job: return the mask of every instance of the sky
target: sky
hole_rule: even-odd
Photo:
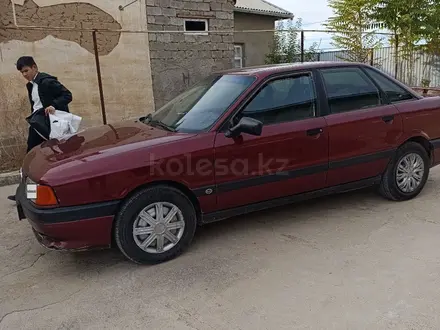
[[[325,29],[322,25],[332,14],[332,9],[328,7],[327,0],[311,0],[307,1],[301,0],[268,0],[269,2],[293,13],[295,16],[294,20],[302,18],[304,30],[311,29]],[[326,33],[305,32],[305,47],[310,46],[313,42],[317,42],[322,50],[334,48],[331,44],[331,35]]]

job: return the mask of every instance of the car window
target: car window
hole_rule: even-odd
[[[330,109],[330,113],[339,113],[362,109],[377,106],[381,104],[380,94],[379,91],[365,73],[364,73],[358,68],[337,68],[335,69],[325,69],[321,70],[328,99]]]
[[[385,93],[391,103],[401,102],[402,101],[415,99],[414,96],[398,85],[393,82],[382,74],[370,68],[366,67],[365,70],[370,76]]]
[[[310,75],[299,76],[279,79],[268,83],[252,100],[243,111],[242,115],[256,119],[262,122],[266,125],[299,120],[315,116],[316,102],[316,96],[313,81]]]

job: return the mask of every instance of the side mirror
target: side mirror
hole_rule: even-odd
[[[236,126],[230,128],[225,132],[225,136],[229,138],[233,138],[238,136],[243,133],[249,134],[251,135],[260,136],[262,132],[262,128],[263,126],[262,122],[259,121],[249,117],[243,117]]]

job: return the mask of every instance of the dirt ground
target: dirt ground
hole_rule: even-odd
[[[15,187],[0,188],[0,329],[198,329],[202,330],[267,329],[440,329],[440,168],[432,171],[425,190],[417,199],[403,203],[389,202],[368,191],[339,195],[232,219],[202,228],[189,251],[171,262],[154,266],[139,266],[126,261],[116,250],[75,254],[47,251],[36,242],[26,221],[19,222],[13,205],[5,198]]]

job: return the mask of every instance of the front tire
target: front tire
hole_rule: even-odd
[[[115,227],[115,240],[122,253],[133,262],[141,264],[155,264],[170,260],[178,256],[191,244],[197,225],[197,216],[193,205],[187,196],[177,189],[166,186],[156,186],[142,190],[131,197],[125,202],[116,218]]]
[[[383,197],[395,201],[405,201],[416,197],[423,189],[428,178],[430,168],[429,164],[430,160],[427,152],[423,146],[415,142],[407,142],[398,149],[395,155],[389,164],[382,178],[379,191]]]

